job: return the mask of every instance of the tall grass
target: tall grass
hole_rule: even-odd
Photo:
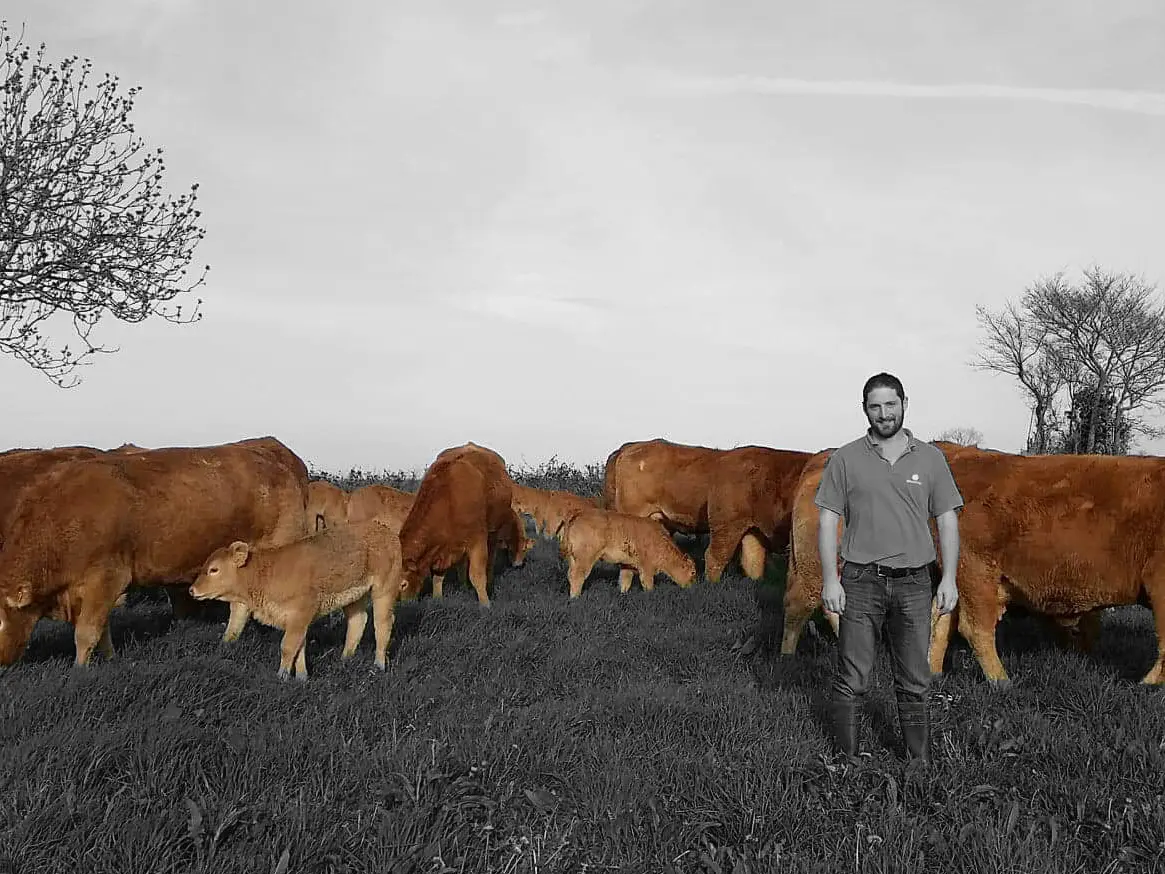
[[[618,595],[614,568],[599,566],[574,604],[554,542],[542,540],[519,569],[506,570],[495,581],[492,610],[482,610],[468,586],[448,585],[444,600],[425,598],[399,605],[388,672],[371,670],[371,630],[354,659],[342,662],[343,622],[339,614],[317,622],[308,636],[309,681],[277,680],[279,632],[253,623],[235,645],[220,644],[221,622],[171,621],[165,601],[142,599],[113,614],[115,660],[73,670],[70,626],[42,621],[24,660],[0,675],[0,871],[235,872],[835,872],[1124,872],[1165,870],[1165,704],[1161,691],[1135,684],[1156,653],[1149,611],[1133,607],[1106,615],[1098,653],[1087,658],[1054,646],[1035,619],[1005,618],[1000,633],[1001,654],[1016,683],[1007,692],[990,689],[965,646],[956,645],[948,673],[931,691],[934,764],[925,772],[903,767],[885,652],[862,726],[863,762],[849,767],[833,755],[825,715],[834,644],[813,626],[794,657],[777,656],[784,567],[777,559],[759,586],[729,571],[722,582],[681,590],[661,577],[655,591]]]

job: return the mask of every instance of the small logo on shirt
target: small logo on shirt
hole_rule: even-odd
[[[906,481],[910,484],[921,485],[918,473],[913,473],[910,478],[910,479]]]

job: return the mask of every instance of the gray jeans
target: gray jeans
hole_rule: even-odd
[[[847,599],[840,619],[835,678],[833,684],[834,701],[851,700],[864,694],[870,685],[878,641],[884,626],[888,632],[893,668],[895,693],[898,700],[924,701],[931,682],[929,659],[932,593],[930,572],[927,567],[899,578],[879,576],[874,569],[845,562],[840,578]]]

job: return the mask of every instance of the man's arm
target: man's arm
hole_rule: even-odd
[[[936,596],[938,609],[941,614],[950,613],[958,602],[956,579],[959,551],[959,535],[957,510],[951,509],[936,516],[936,524],[938,529],[943,570],[942,576]]]
[[[845,594],[838,575],[837,562],[838,552],[837,537],[840,515],[832,510],[822,507],[819,512],[818,551],[821,563],[823,584],[822,593],[822,603],[825,610],[840,614],[845,610]]]
[[[847,505],[847,491],[846,472],[843,458],[834,452],[827,461],[815,496],[815,504],[819,509],[818,551],[822,567],[822,602],[825,609],[833,613],[843,613],[845,602],[845,595],[838,576],[837,566],[838,550],[837,539],[838,523]]]

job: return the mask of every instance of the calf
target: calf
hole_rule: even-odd
[[[326,528],[303,539],[277,547],[255,548],[240,540],[211,553],[190,590],[195,599],[216,599],[244,604],[258,621],[283,630],[279,677],[286,680],[294,664],[296,678],[307,680],[306,635],[312,620],[343,608],[347,622],[343,659],[353,655],[365,630],[369,601],[372,607],[376,643],[374,660],[377,668],[385,669],[396,603],[401,593],[401,550],[397,535],[387,524],[372,520]]]
[[[327,480],[311,480],[307,486],[306,513],[307,532],[312,533],[345,521],[350,494]]]
[[[596,562],[601,559],[639,572],[641,586],[650,592],[654,587],[654,576],[657,571],[663,571],[684,589],[695,582],[696,570],[693,560],[677,547],[666,529],[658,522],[652,519],[598,509],[579,511],[569,517],[556,532],[560,540],[560,553],[569,563],[570,598],[578,598],[586,579]],[[620,576],[620,592],[625,593],[630,590],[632,578],[629,572]]]

